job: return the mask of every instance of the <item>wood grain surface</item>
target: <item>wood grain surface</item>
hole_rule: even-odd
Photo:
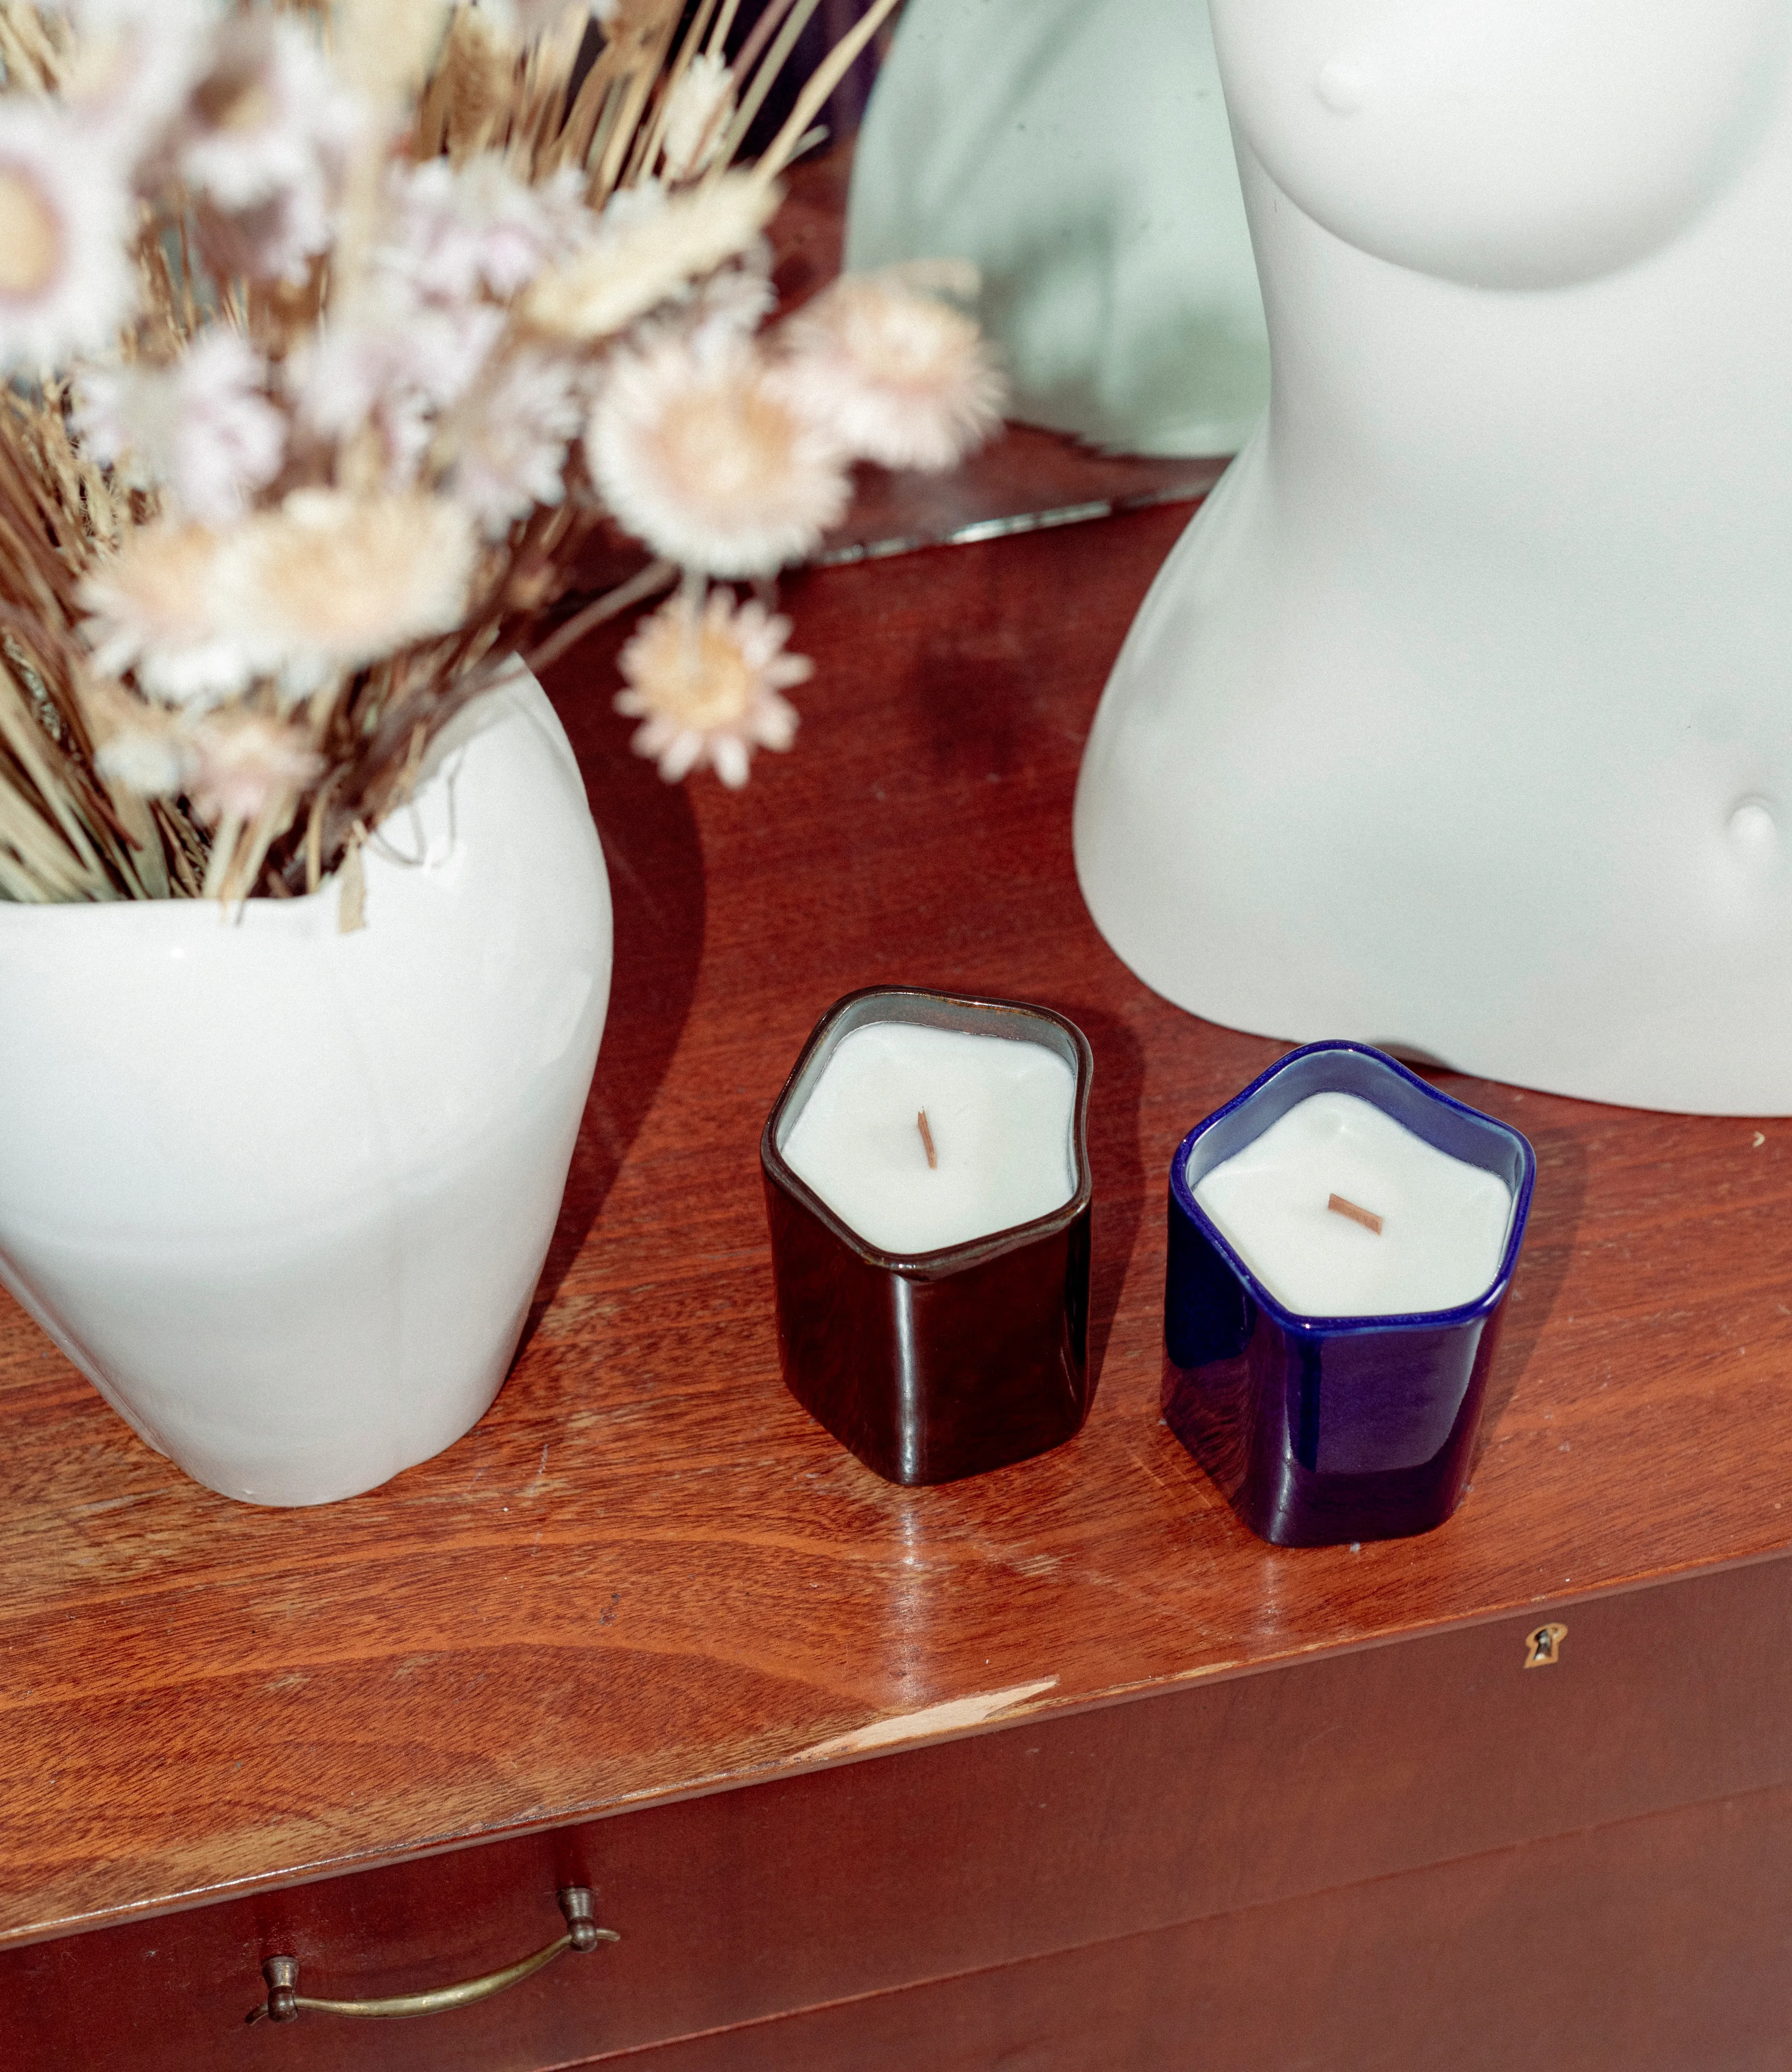
[[[582,2062],[616,2072],[1779,2072],[1786,2062],[1785,1861],[1792,1844],[1792,1793],[1772,1792],[1547,1840],[1280,1906],[1160,1930],[635,2051],[602,2053]]]
[[[774,2045],[832,2072],[1009,2063],[966,1994],[998,1988],[1003,2020],[1025,2014],[1041,2072],[1087,2065],[1091,2016],[1066,2012],[1058,1982],[1083,1975],[1082,1951],[1111,1951],[1110,1986],[1091,2004],[1115,2037],[1161,2033],[1165,2009],[1202,2010],[1202,2067],[1255,2045],[1260,2065],[1357,2066],[1356,2054],[1314,2055],[1342,2023],[1358,2033],[1387,2015],[1388,1984],[1473,2030],[1520,2001],[1539,1933],[1523,1910],[1527,1887],[1552,1925],[1563,1906],[1547,1869],[1502,1877],[1495,1916],[1438,1914],[1432,1871],[1571,1837],[1569,1854],[1528,1853],[1523,1865],[1572,1864],[1575,1907],[1593,1923],[1621,1914],[1642,1950],[1669,1935],[1704,1945],[1695,1984],[1663,1975],[1677,2020],[1688,1994],[1705,2010],[1707,2054],[1667,2065],[1704,2072],[1792,1989],[1786,1852],[1778,1841],[1753,1860],[1745,1925],[1732,1905],[1727,1806],[1783,1806],[1792,1782],[1792,1613],[1782,1562],[1732,1567],[1576,1605],[1562,1663],[1545,1675],[1525,1669],[1525,1614],[1317,1658],[840,1766],[817,1765],[754,1786],[0,1951],[0,2037],[31,2072],[90,2072],[92,2037],[108,2040],[107,2072],[521,2072],[696,2037],[718,2068],[779,2063]],[[586,1884],[619,1943],[559,1964],[495,2001],[399,2025],[306,2016],[292,2030],[245,2032],[268,1955],[294,1957],[302,1992],[347,1999],[417,1990],[495,1968],[553,1934],[557,1885]],[[1264,2000],[1214,1992],[1206,1951],[1219,1942],[1259,1978],[1296,1945],[1313,1988]],[[1710,1840],[1646,1876],[1626,1862],[1622,1834],[1695,1807],[1675,1832]],[[1636,2072],[1622,2029],[1572,2059],[1585,2072]],[[1635,1972],[1629,1952],[1576,1988],[1594,2006]],[[1371,1931],[1384,1946],[1351,1987],[1341,1975]],[[1189,2072],[1187,2057],[1168,2045],[1138,2062]],[[1399,2072],[1458,2062],[1441,2043]],[[1276,2049],[1261,2053],[1265,2013],[1282,2023]],[[1420,1980],[1412,1975],[1414,1937],[1429,1936]],[[1143,1949],[1165,1975],[1153,1986],[1135,1959]],[[1349,1889],[1343,1905],[1289,1906]]]
[[[1424,1539],[1350,1548],[1276,1551],[1249,1536],[1157,1418],[1165,1170],[1179,1137],[1286,1046],[1202,1024],[1153,997],[1104,948],[1076,894],[1069,839],[1080,743],[1128,620],[1188,512],[1163,508],[1091,525],[812,574],[789,586],[799,647],[819,662],[795,753],[760,758],[746,792],[663,787],[610,709],[615,635],[577,650],[551,683],[583,764],[617,895],[618,958],[612,1012],[563,1215],[523,1350],[494,1410],[459,1446],[371,1495],[319,1511],[254,1511],[208,1494],[140,1444],[15,1309],[0,1314],[4,1603],[0,1603],[0,1938],[15,1942],[799,1770],[819,1763],[1514,1613],[1783,1549],[1792,1537],[1792,1123],[1693,1120],[1602,1109],[1444,1075],[1449,1090],[1523,1128],[1539,1152],[1537,1197],[1470,1494],[1453,1520]],[[1095,1408],[1080,1437],[1046,1457],[956,1486],[905,1491],[878,1482],[808,1420],[779,1383],[756,1142],[766,1113],[813,1021],[841,993],[882,980],[1030,997],[1070,1013],[1095,1045]]]

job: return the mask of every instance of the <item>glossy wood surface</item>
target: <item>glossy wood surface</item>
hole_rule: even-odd
[[[564,1213],[523,1353],[494,1410],[462,1445],[370,1496],[317,1512],[255,1512],[206,1494],[140,1445],[16,1310],[0,1315],[4,1603],[0,1603],[0,1934],[18,1942],[493,1836],[794,1773],[864,1752],[1484,1620],[1784,1548],[1792,1536],[1792,1125],[1628,1114],[1444,1075],[1441,1084],[1526,1131],[1539,1155],[1535,1210],[1490,1398],[1487,1445],[1458,1515],[1428,1537],[1350,1549],[1275,1550],[1250,1537],[1157,1418],[1165,1161],[1182,1133],[1286,1046],[1206,1026],[1156,999],[1105,950],[1077,898],[1070,853],[1071,791],[1091,713],[1132,610],[1188,514],[1169,510],[809,575],[789,587],[799,647],[819,661],[795,753],[759,758],[748,791],[664,787],[610,709],[614,640],[587,643],[551,681],[586,770],[617,894],[616,993]],[[848,989],[882,981],[1037,999],[1071,1015],[1095,1043],[1094,1408],[1081,1436],[1054,1453],[968,1482],[906,1491],[879,1482],[807,1418],[779,1382],[756,1141],[768,1108],[818,1013]]]
[[[651,2049],[585,2060],[621,2072],[1779,2072],[1786,2062],[1786,1857],[1792,1845],[1792,1793],[1774,1792],[1548,1840],[1270,1908],[1152,1931],[1000,1968],[984,1969]]]
[[[1116,2037],[1161,2035],[1165,2010],[1201,2011],[1204,2063],[1264,2042],[1265,2008],[1280,2025],[1268,2063],[1295,2063],[1341,2025],[1360,2033],[1387,2010],[1383,1973],[1444,2011],[1436,2062],[1479,2044],[1490,2004],[1513,2011],[1538,1936],[1523,1906],[1531,1876],[1506,1879],[1488,1920],[1436,1915],[1435,1872],[1566,1837],[1587,1846],[1527,1863],[1567,1862],[1578,1910],[1630,1919],[1639,1949],[1668,1933],[1704,1944],[1696,1983],[1663,1986],[1678,2020],[1687,1999],[1732,2012],[1708,2023],[1714,2053],[1792,1992],[1792,1938],[1755,1934],[1756,1920],[1783,1920],[1792,1885],[1784,1850],[1761,1852],[1749,1873],[1749,1922],[1738,1923],[1721,1837],[1733,1804],[1776,1805],[1792,1783],[1792,1605],[1784,1563],[1769,1560],[1576,1605],[1556,1666],[1529,1671],[1523,1614],[1223,1679],[594,1821],[0,1952],[0,2033],[33,2072],[88,2072],[90,2038],[105,2037],[116,2072],[264,2072],[274,2053],[285,2072],[521,2072],[699,2037],[718,2067],[762,2062],[771,2042],[817,2036],[837,2053],[825,2072],[861,2066],[902,2040],[909,2067],[1005,2059],[964,1983],[989,1974],[1003,2020],[1025,2015],[1040,2068],[1083,2066],[1091,2026],[1058,1989],[1097,1950],[1113,1955],[1099,2019]],[[267,1955],[294,1958],[303,1992],[346,1999],[422,1989],[497,1967],[553,1933],[555,1888],[583,1883],[621,1942],[536,1977],[497,2000],[397,2026],[306,2016],[293,2029],[245,2031]],[[1302,1986],[1254,2008],[1248,1995],[1214,1995],[1203,1951],[1218,1939],[1260,1978],[1289,1948],[1295,1918]],[[1624,1867],[1626,1832],[1691,1808],[1687,1848],[1670,1862]],[[851,2048],[835,2015],[787,2025],[783,2016],[869,2003]],[[1576,2064],[1636,2072],[1625,2031]],[[1627,1951],[1580,1985],[1597,2005],[1631,1969]],[[1410,1980],[1414,1938],[1430,1934],[1422,1989]],[[1137,2062],[1186,2072],[1182,2056],[1141,2050]],[[1553,1921],[1562,1910],[1544,1877],[1535,1903]],[[1289,1908],[1347,1889],[1345,1903]]]

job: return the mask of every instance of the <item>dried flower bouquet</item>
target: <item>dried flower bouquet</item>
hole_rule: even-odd
[[[581,611],[529,659],[545,663],[598,619],[678,584],[623,650],[621,708],[668,779],[706,764],[738,786],[755,746],[788,747],[796,717],[782,693],[809,673],[766,598],[734,593],[808,553],[847,504],[853,462],[947,467],[996,423],[1001,388],[951,275],[847,278],[776,325],[764,233],[783,168],[811,140],[816,112],[895,2],[878,0],[802,90],[774,144],[749,168],[735,156],[816,0],[774,0],[731,63],[724,55],[738,0],[650,0],[449,7],[443,0],[339,0],[333,8],[166,0],[0,0],[0,897],[34,902],[303,894],[341,866],[351,916],[362,841],[412,785],[431,735],[496,675],[595,527],[618,524],[656,557],[643,577]]]

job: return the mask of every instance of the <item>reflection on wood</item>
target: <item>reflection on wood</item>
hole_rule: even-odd
[[[824,541],[819,558],[824,565],[884,558],[931,545],[971,544],[1028,531],[1083,523],[1161,504],[1193,503],[1210,491],[1228,463],[1225,458],[1169,459],[1101,454],[1063,434],[1012,423],[989,445],[946,475],[895,474],[868,467],[859,469],[853,504],[842,523]]]

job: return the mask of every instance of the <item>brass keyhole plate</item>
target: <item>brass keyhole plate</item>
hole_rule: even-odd
[[[1549,1622],[1538,1627],[1525,1637],[1525,1655],[1523,1667],[1527,1669],[1553,1666],[1560,1660],[1562,1646],[1568,1631],[1567,1626],[1559,1622]]]

